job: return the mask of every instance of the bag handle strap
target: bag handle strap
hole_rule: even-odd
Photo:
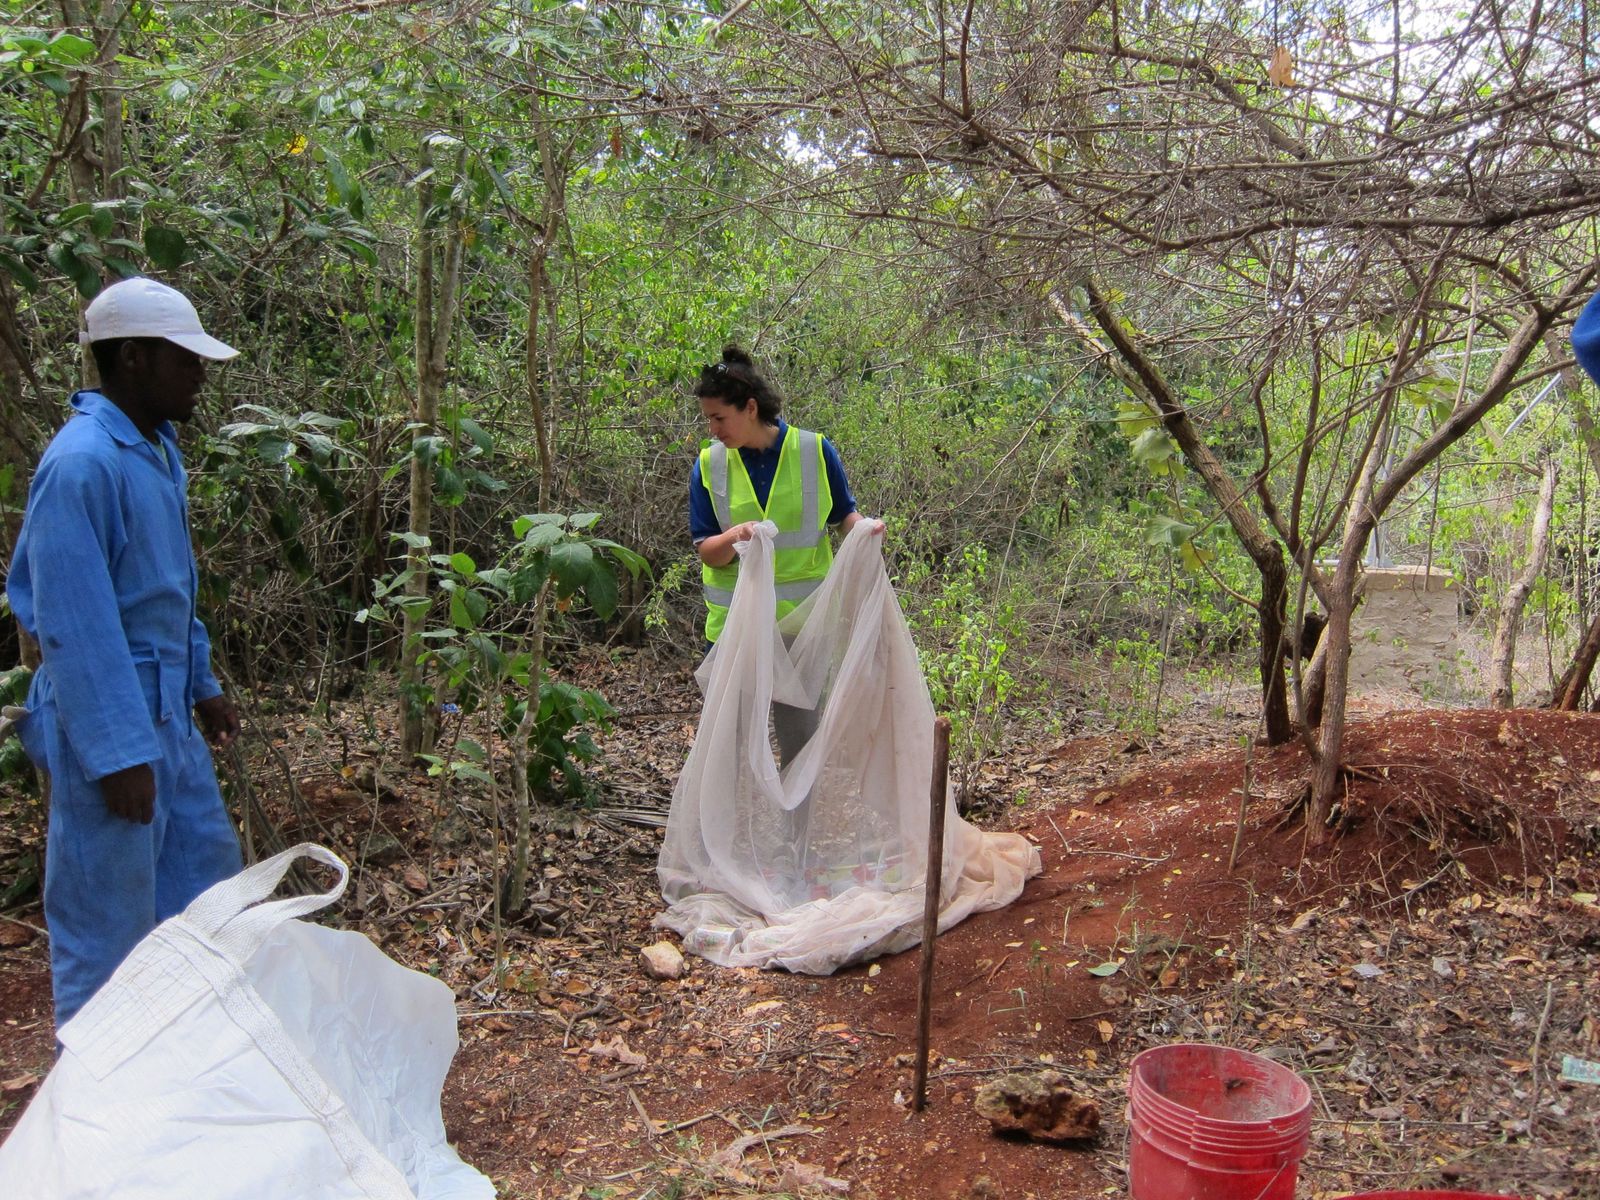
[[[238,962],[246,961],[278,924],[315,912],[333,903],[343,894],[349,879],[348,867],[337,855],[322,846],[307,842],[287,849],[206,890],[190,904],[183,914],[183,921]],[[329,891],[262,903],[273,893],[292,865],[300,859],[312,859],[333,868],[339,876]]]

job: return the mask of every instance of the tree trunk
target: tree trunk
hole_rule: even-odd
[[[1564,289],[1546,304],[1533,303],[1531,312],[1511,334],[1480,395],[1471,404],[1461,405],[1378,484],[1370,477],[1375,469],[1370,462],[1363,483],[1356,491],[1339,554],[1334,584],[1327,599],[1330,611],[1323,637],[1331,639],[1319,750],[1312,777],[1312,793],[1307,815],[1311,841],[1321,845],[1328,837],[1327,823],[1335,801],[1341,762],[1348,670],[1347,662],[1356,573],[1376,522],[1416,476],[1469,431],[1514,388],[1519,372],[1555,319],[1588,295],[1600,264],[1594,264],[1570,276]],[[1413,336],[1409,330],[1395,340],[1402,357]],[[1431,277],[1423,295],[1433,288]]]
[[[530,99],[535,135],[540,154],[543,189],[542,211],[538,223],[534,227],[528,274],[528,313],[525,372],[528,398],[539,464],[539,508],[546,511],[551,502],[554,472],[548,381],[541,367],[539,312],[549,286],[547,267],[551,247],[555,244],[564,215],[565,168],[558,161],[540,96],[536,92]]]
[[[1600,612],[1597,612],[1574,654],[1573,661],[1554,686],[1547,707],[1559,710],[1575,711],[1580,708],[1584,691],[1587,686],[1595,664],[1600,655]]]
[[[1508,591],[1501,607],[1492,650],[1490,704],[1497,709],[1507,709],[1512,706],[1513,692],[1512,678],[1517,629],[1530,594],[1544,567],[1557,478],[1555,457],[1546,455],[1541,486],[1529,546],[1529,557],[1525,568]]]
[[[1282,744],[1293,737],[1283,670],[1282,641],[1287,600],[1287,573],[1283,549],[1257,520],[1243,494],[1190,419],[1185,406],[1091,277],[1082,282],[1092,317],[1121,358],[1118,364],[1057,296],[1051,296],[1056,311],[1079,338],[1100,354],[1128,388],[1149,404],[1221,510],[1257,570],[1262,584],[1257,619],[1261,642],[1258,663],[1260,675],[1265,737],[1268,744]]]
[[[431,145],[426,137],[420,150],[420,168],[425,180],[417,184],[417,219],[415,313],[415,345],[417,384],[412,414],[413,448],[410,471],[406,598],[401,663],[401,748],[408,756],[430,749],[436,727],[436,707],[423,682],[421,635],[427,623],[431,578],[430,566],[433,469],[434,452],[427,440],[436,436],[439,404],[447,374],[447,352],[456,309],[464,240],[463,215],[456,204],[450,208],[442,253],[437,243]],[[457,176],[464,164],[464,150],[458,154]]]
[[[536,730],[542,685],[545,618],[549,584],[541,588],[533,603],[533,625],[527,706],[512,739],[512,789],[514,820],[512,859],[501,895],[503,912],[514,917],[523,908],[531,856],[531,798],[528,777],[529,743]]]

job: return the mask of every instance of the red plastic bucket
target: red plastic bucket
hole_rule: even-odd
[[[1299,1165],[1309,1141],[1311,1095],[1309,1087],[1293,1072],[1264,1057],[1233,1048],[1198,1044],[1179,1044],[1146,1050],[1132,1061],[1129,1080],[1130,1192],[1132,1200],[1293,1200]]]

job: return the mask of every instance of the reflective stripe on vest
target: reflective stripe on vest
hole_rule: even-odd
[[[803,600],[820,586],[822,579],[803,579],[775,585],[775,598],[780,604],[786,602],[797,603]],[[703,594],[708,602],[725,607],[731,605],[733,594],[732,590],[703,584]]]
[[[812,431],[794,430],[798,438],[797,448],[801,456],[802,488],[802,528],[792,531],[780,530],[773,540],[777,550],[815,547],[824,535],[824,525],[819,519],[819,435]],[[729,495],[727,446],[714,440],[709,448],[711,482],[708,486],[715,514],[724,531],[737,523],[732,520]]]

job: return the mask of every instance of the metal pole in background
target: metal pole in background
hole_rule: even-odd
[[[936,719],[934,727],[934,755],[930,801],[929,834],[925,878],[925,894],[920,985],[918,998],[917,1031],[913,1110],[919,1112],[925,1107],[934,965],[942,876],[948,759],[951,724],[948,718],[941,716]]]

